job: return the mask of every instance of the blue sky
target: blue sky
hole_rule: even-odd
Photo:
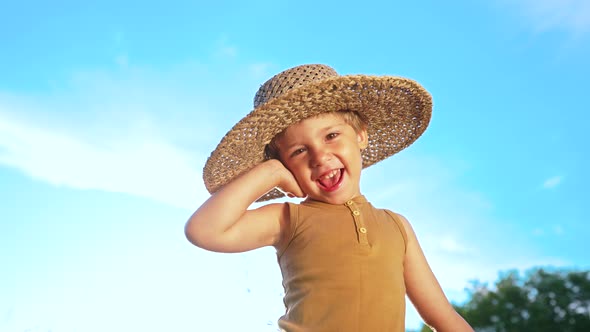
[[[401,75],[419,81],[434,95],[433,122],[422,138],[409,149],[364,171],[361,190],[375,205],[401,212],[412,222],[436,275],[452,301],[463,301],[470,280],[494,281],[500,271],[538,266],[589,268],[586,240],[590,234],[587,216],[590,158],[586,145],[589,120],[587,98],[590,87],[590,4],[583,0],[398,1],[328,2],[300,1],[169,2],[165,3],[102,1],[98,4],[63,1],[46,4],[30,1],[4,3],[0,12],[0,330],[10,332],[137,331],[274,331],[282,309],[280,275],[272,248],[234,255],[209,253],[190,245],[182,235],[185,220],[207,197],[201,178],[201,169],[209,153],[231,126],[251,109],[253,95],[261,83],[279,71],[302,63],[327,63],[343,74]],[[408,310],[407,327],[414,328],[421,324],[414,311]]]

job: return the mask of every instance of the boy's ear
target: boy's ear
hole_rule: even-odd
[[[357,133],[357,139],[360,149],[363,150],[368,146],[368,138],[367,131],[363,129],[363,130]]]

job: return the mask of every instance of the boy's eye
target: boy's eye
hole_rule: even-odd
[[[330,133],[327,135],[326,136],[327,139],[330,140],[335,138],[340,134],[336,132],[332,133]]]
[[[304,148],[301,148],[294,150],[291,154],[292,157],[296,156],[304,152],[305,150]]]

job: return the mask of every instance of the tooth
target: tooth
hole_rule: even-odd
[[[327,179],[335,177],[338,172],[338,170],[334,170],[329,173],[323,176],[322,179]]]

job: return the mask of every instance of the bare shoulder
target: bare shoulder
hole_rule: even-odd
[[[390,212],[393,213],[397,218],[397,220],[400,225],[405,233],[404,235],[406,236],[406,241],[408,241],[408,243],[417,241],[416,240],[416,236],[414,231],[410,223],[407,218],[402,215],[402,214],[394,212]]]

